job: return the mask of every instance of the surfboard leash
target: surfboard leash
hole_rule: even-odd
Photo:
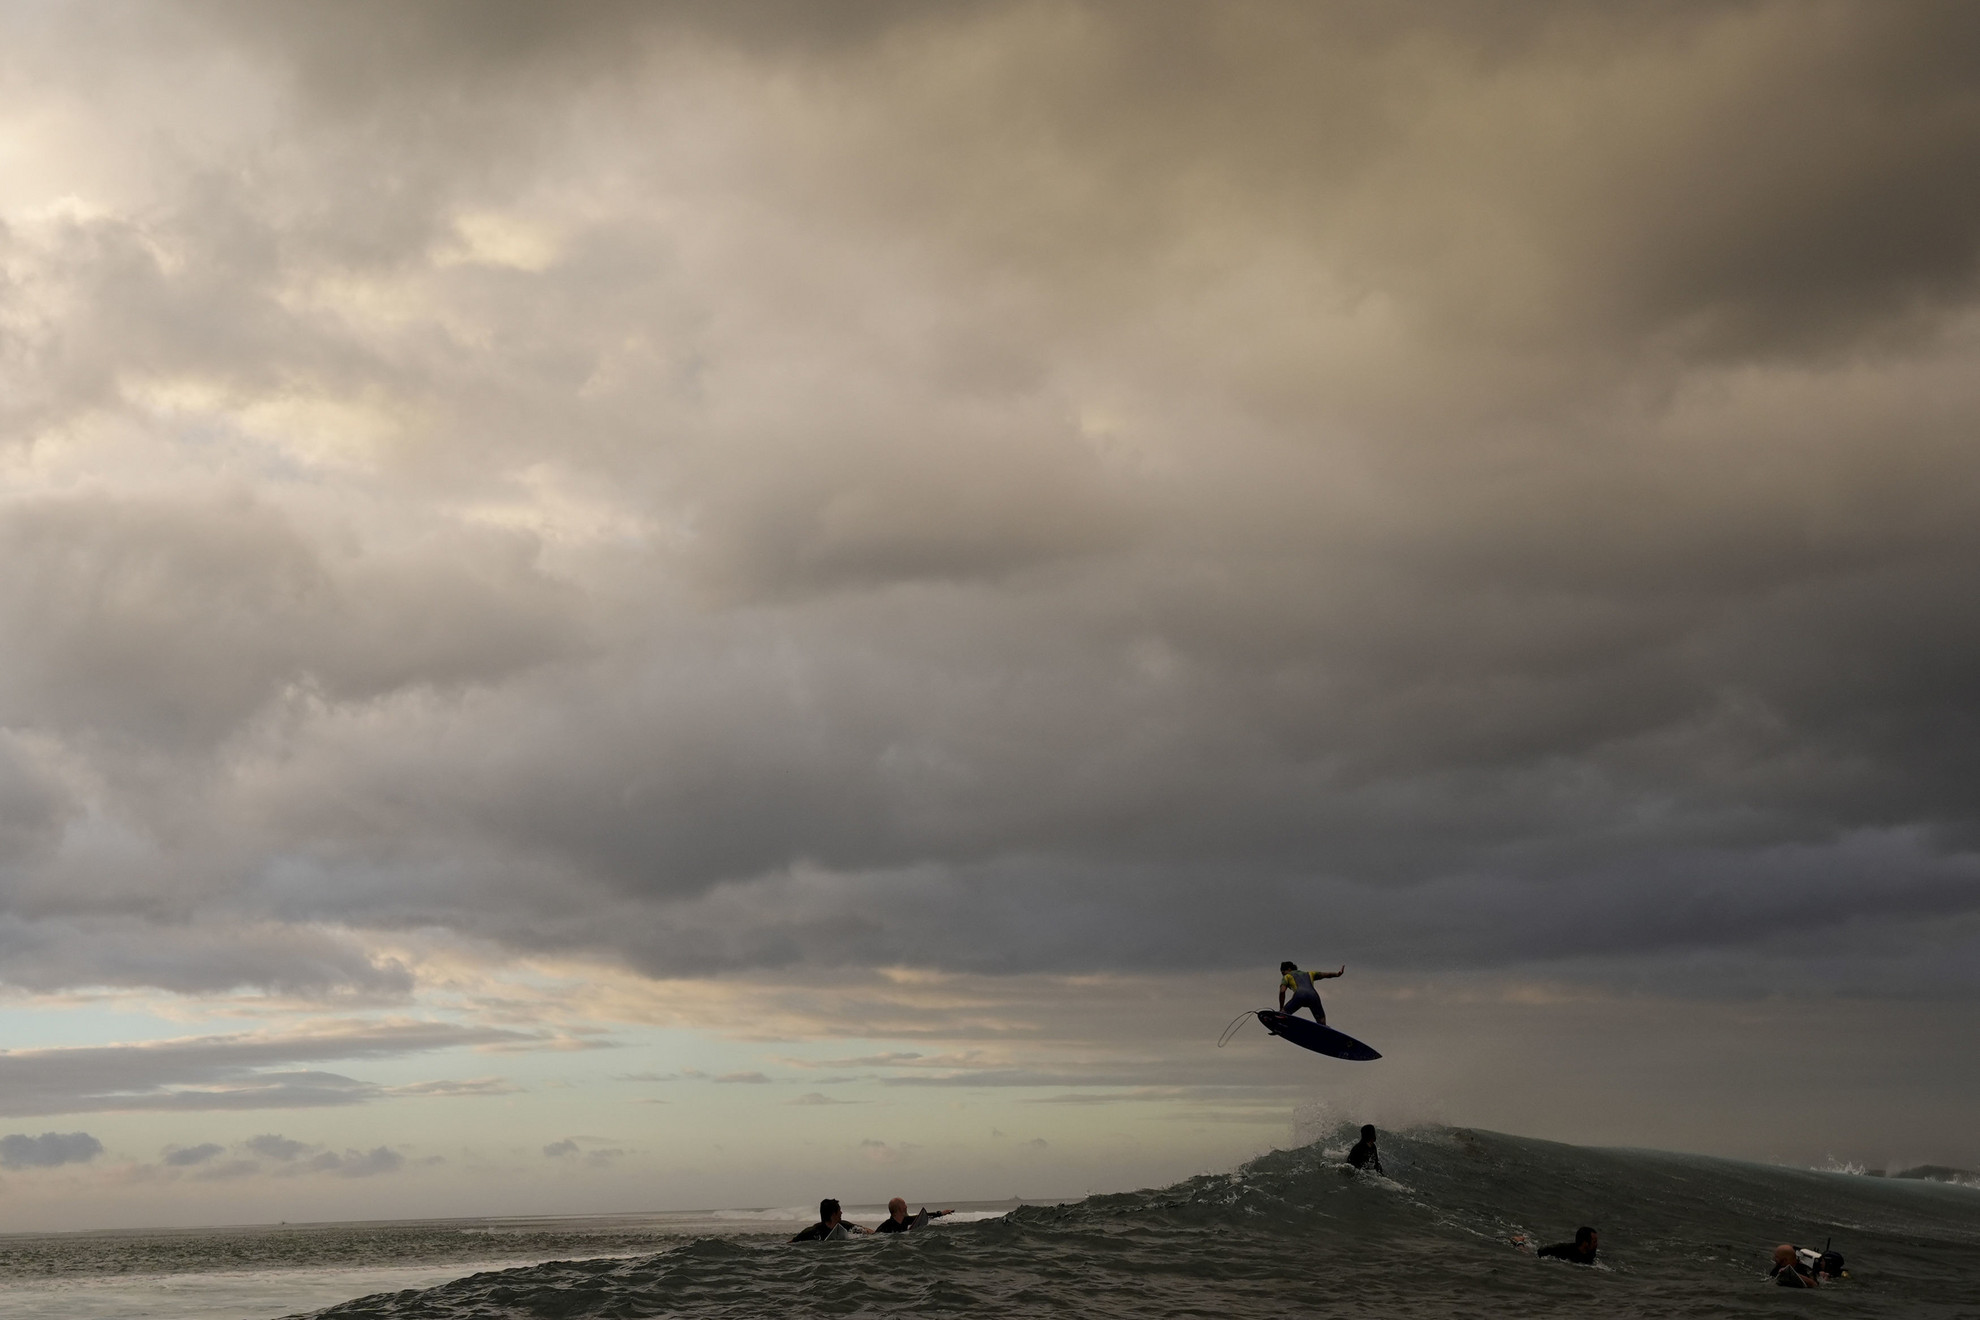
[[[1246,1011],[1233,1020],[1224,1030],[1217,1042],[1217,1047],[1221,1049],[1236,1033],[1247,1019],[1255,1017],[1255,1011]]]

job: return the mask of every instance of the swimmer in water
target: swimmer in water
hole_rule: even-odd
[[[883,1234],[907,1232],[925,1226],[934,1219],[951,1214],[952,1210],[929,1211],[925,1208],[917,1215],[911,1218],[907,1214],[904,1198],[895,1197],[888,1202],[889,1217],[880,1223],[874,1231]]]
[[[1377,1132],[1373,1125],[1364,1125],[1361,1129],[1360,1139],[1347,1156],[1347,1162],[1358,1171],[1372,1162],[1374,1170],[1377,1174],[1384,1174],[1376,1144]]]
[[[1814,1271],[1801,1264],[1797,1257],[1796,1248],[1791,1244],[1783,1243],[1774,1249],[1772,1266],[1768,1276],[1779,1286],[1802,1288],[1812,1288],[1818,1286],[1818,1280]]]
[[[1538,1257],[1563,1259],[1575,1264],[1592,1265],[1596,1262],[1598,1247],[1598,1233],[1593,1227],[1583,1226],[1577,1229],[1572,1243],[1558,1243],[1539,1248],[1535,1253]]]
[[[789,1242],[793,1243],[841,1239],[856,1234],[866,1234],[872,1231],[861,1226],[843,1222],[841,1205],[836,1199],[826,1198],[819,1203],[820,1222],[794,1236]]]

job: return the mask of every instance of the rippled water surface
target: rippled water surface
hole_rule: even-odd
[[[1650,1152],[1591,1150],[1464,1130],[1428,1129],[1383,1137],[1387,1177],[1354,1174],[1339,1163],[1346,1136],[1258,1159],[1231,1174],[1199,1177],[1170,1188],[1038,1206],[897,1238],[789,1246],[785,1225],[705,1216],[510,1228],[511,1256],[568,1253],[574,1258],[478,1272],[430,1287],[422,1278],[319,1310],[320,1295],[293,1297],[287,1310],[330,1320],[463,1320],[467,1317],[734,1317],[871,1313],[1006,1316],[1078,1315],[1096,1320],[1181,1316],[1774,1316],[1778,1315],[1980,1317],[1980,1189],[1785,1169]],[[474,1246],[459,1225],[393,1226],[404,1238],[365,1244],[349,1225],[298,1249],[320,1259],[269,1269],[302,1278],[326,1253],[418,1249],[436,1258],[370,1262],[372,1266],[466,1273],[436,1255]],[[1852,1278],[1809,1297],[1770,1287],[1761,1274],[1773,1244],[1786,1240],[1819,1246],[1828,1237],[1848,1258]],[[1513,1236],[1558,1241],[1583,1222],[1601,1229],[1604,1261],[1594,1269],[1535,1259],[1514,1249]]]

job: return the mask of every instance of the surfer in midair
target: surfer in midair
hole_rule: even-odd
[[[1299,969],[1292,961],[1282,961],[1280,968],[1282,977],[1278,995],[1280,1013],[1296,1014],[1300,1007],[1309,1008],[1315,1020],[1322,1025],[1326,1024],[1325,1012],[1313,983],[1317,980],[1334,978],[1344,975],[1345,965],[1335,972],[1310,972]]]

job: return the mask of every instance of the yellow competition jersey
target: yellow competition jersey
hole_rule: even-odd
[[[1305,971],[1295,971],[1282,975],[1282,988],[1288,989],[1297,993],[1301,992],[1311,994],[1315,993],[1310,973]]]

